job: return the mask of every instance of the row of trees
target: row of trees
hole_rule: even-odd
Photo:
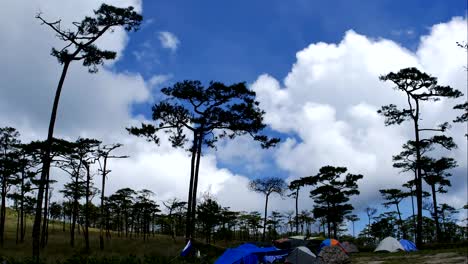
[[[300,217],[298,207],[299,192],[301,187],[308,186],[314,187],[310,192],[310,196],[314,202],[313,214],[315,219],[324,218],[327,226],[327,236],[337,238],[340,224],[349,216],[354,208],[349,202],[351,196],[359,194],[357,181],[363,178],[364,175],[347,173],[347,168],[343,167],[323,166],[319,171],[317,175],[305,177],[292,181],[288,187],[282,178],[267,178],[257,179],[250,182],[250,189],[265,195],[265,207],[263,225],[263,234],[262,239],[265,240],[267,221],[267,209],[269,196],[273,193],[277,193],[283,195],[287,189],[292,190],[291,196],[295,198],[296,206],[296,212],[295,221],[296,233],[299,233],[299,227]]]
[[[89,250],[89,236],[88,231],[93,198],[101,192],[101,210],[105,209],[103,205],[105,200],[104,193],[107,175],[110,171],[108,167],[108,160],[115,158],[126,158],[126,156],[114,156],[111,152],[119,148],[122,144],[103,145],[100,141],[94,139],[80,138],[73,142],[54,138],[50,154],[51,158],[50,165],[57,169],[52,171],[57,173],[59,169],[68,175],[69,179],[59,191],[68,202],[70,206],[70,245],[74,247],[76,225],[80,217],[80,210],[85,222],[84,229],[86,250]],[[15,128],[9,127],[0,128],[0,151],[1,199],[2,197],[0,220],[0,244],[3,245],[5,229],[6,213],[6,199],[10,198],[18,214],[17,221],[17,243],[23,243],[25,238],[25,214],[31,214],[31,209],[37,209],[33,205],[37,200],[38,191],[40,187],[41,162],[44,158],[44,151],[47,142],[35,141],[23,144],[20,139],[20,134]],[[48,230],[48,225],[51,207],[52,185],[55,181],[48,172],[45,182],[44,193],[44,205],[41,210],[41,234],[40,241],[42,248],[47,244]],[[96,175],[100,175],[102,179],[100,190],[96,187],[94,179]],[[84,202],[84,208],[80,209],[82,199]],[[101,236],[103,224],[100,219]],[[98,215],[102,216],[104,211]]]

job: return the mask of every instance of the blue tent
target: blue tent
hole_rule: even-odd
[[[417,251],[417,249],[414,243],[408,240],[402,239],[399,241],[402,246],[404,249],[404,250],[409,252],[412,251]]]
[[[236,248],[229,248],[216,260],[215,264],[254,264],[258,263],[259,259],[261,259],[265,256],[282,255],[288,252],[287,250],[280,250],[274,247],[270,247],[262,248],[255,246],[256,245],[245,243],[247,244],[243,244]]]

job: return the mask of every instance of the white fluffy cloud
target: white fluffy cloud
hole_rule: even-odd
[[[176,51],[180,43],[179,39],[172,33],[167,31],[161,31],[158,36],[162,47],[172,50],[174,52]]]
[[[360,182],[361,195],[352,201],[359,209],[379,199],[378,188],[398,187],[412,175],[400,175],[396,169],[392,168],[391,157],[401,150],[401,145],[413,135],[410,125],[385,127],[382,118],[375,112],[382,105],[393,103],[405,106],[405,97],[392,89],[390,84],[379,81],[378,77],[391,71],[397,71],[402,68],[415,66],[438,77],[441,84],[450,85],[466,94],[466,73],[463,67],[466,63],[466,52],[455,45],[456,40],[464,41],[466,37],[466,20],[455,18],[449,22],[433,26],[428,36],[423,36],[416,52],[409,51],[396,43],[385,39],[370,39],[351,30],[346,33],[343,40],[338,44],[315,43],[296,53],[297,60],[282,83],[267,74],[260,76],[252,85],[267,113],[265,120],[273,129],[294,135],[281,144],[276,154],[277,165],[288,171],[292,178],[315,174],[320,167],[326,165],[340,165],[348,167],[350,172],[363,174],[365,179]],[[432,126],[446,120],[451,121],[456,113],[452,108],[455,102],[451,101],[442,101],[435,104],[425,105],[423,113],[424,125]],[[466,171],[466,140],[463,136],[467,126],[455,125],[450,133],[459,145],[459,149],[451,153],[459,161],[462,171]],[[441,200],[452,200],[459,208],[465,201],[457,197],[466,197],[466,175],[457,174],[452,181],[458,183],[452,191]]]

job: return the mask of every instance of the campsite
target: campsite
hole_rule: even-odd
[[[255,264],[278,263],[301,264],[390,263],[468,263],[468,7],[465,0],[326,0],[247,0],[227,1],[205,0],[31,0],[23,1],[3,1],[0,10],[0,230],[0,264],[138,264],[175,263]]]

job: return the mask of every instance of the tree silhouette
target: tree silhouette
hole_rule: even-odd
[[[295,219],[296,231],[297,235],[299,232],[299,219],[298,204],[299,194],[300,188],[307,184],[307,182],[310,177],[305,177],[298,179],[291,182],[288,187],[294,193],[290,194],[295,198],[295,205],[296,215]]]
[[[320,169],[318,174],[311,177],[310,184],[317,187],[310,192],[310,197],[313,198],[316,205],[313,211],[316,218],[325,216],[327,221],[328,233],[328,237],[331,237],[331,231],[333,227],[333,237],[337,239],[338,228],[338,224],[342,222],[345,216],[351,212],[354,208],[351,204],[348,203],[350,196],[359,194],[357,182],[358,180],[363,178],[363,176],[359,174],[354,174],[348,173],[343,180],[340,180],[342,174],[347,172],[347,167],[341,167],[325,166]],[[331,228],[331,223],[334,226]]]
[[[212,235],[214,231],[214,227],[218,224],[221,218],[221,207],[214,199],[208,198],[197,207],[197,213],[199,221],[202,225],[202,229],[205,237],[206,243],[210,243]]]
[[[104,211],[105,185],[107,176],[112,170],[107,169],[108,163],[108,159],[115,159],[128,158],[128,156],[115,156],[110,154],[110,153],[123,145],[118,143],[117,144],[107,145],[100,147],[97,151],[97,156],[98,154],[97,160],[102,177],[101,193],[100,218],[100,239],[99,237],[100,245],[100,250],[104,250],[104,237],[103,233],[104,225]]]
[[[392,72],[386,75],[380,76],[380,80],[385,81],[391,81],[396,85],[394,89],[404,92],[406,96],[409,108],[404,108],[400,110],[397,106],[393,104],[382,106],[378,113],[385,117],[385,125],[399,125],[405,121],[411,120],[414,126],[416,159],[415,164],[416,174],[415,172],[417,205],[417,213],[416,246],[421,248],[422,242],[422,226],[423,222],[422,217],[422,180],[421,157],[420,145],[421,143],[420,133],[424,131],[444,132],[448,127],[448,123],[443,123],[437,128],[420,128],[421,112],[421,102],[439,101],[442,98],[456,98],[462,96],[461,92],[448,86],[442,86],[437,84],[437,78],[433,77],[414,68],[405,68],[396,73]]]
[[[159,143],[158,131],[164,131],[170,134],[169,139],[174,147],[183,147],[188,140],[185,129],[192,133],[192,143],[189,149],[191,153],[191,167],[186,224],[186,239],[192,237],[193,232],[200,160],[203,146],[214,148],[217,141],[224,138],[231,139],[237,136],[250,135],[255,141],[259,141],[264,149],[275,146],[279,139],[275,138],[271,139],[259,133],[267,126],[263,123],[264,111],[259,108],[259,104],[255,99],[256,94],[247,88],[245,83],[239,83],[228,86],[218,82],[211,82],[208,87],[203,87],[199,81],[186,81],[176,83],[172,87],[162,88],[162,93],[168,97],[152,107],[153,119],[158,125],[144,124],[139,128],[133,127],[126,129],[133,135],[144,137],[149,141]]]
[[[379,190],[381,194],[386,201],[382,204],[387,208],[391,205],[395,205],[397,210],[398,218],[399,219],[398,224],[403,235],[403,238],[407,239],[407,236],[405,228],[404,228],[399,205],[401,201],[405,198],[409,196],[409,193],[406,193],[398,189],[382,189],[380,190]]]
[[[445,193],[448,191],[443,187],[450,187],[451,185],[449,178],[452,174],[446,171],[456,167],[458,165],[454,159],[445,157],[442,157],[438,159],[428,158],[424,158],[423,161],[424,179],[427,184],[431,186],[432,197],[433,207],[433,215],[436,227],[436,233],[438,242],[442,239],[442,235],[440,226],[439,221],[437,199],[437,193]]]
[[[116,27],[123,27],[126,31],[137,30],[142,20],[142,16],[135,12],[133,7],[123,8],[118,8],[110,5],[102,4],[99,9],[94,11],[94,17],[86,17],[80,22],[72,22],[76,30],[64,29],[61,28],[61,20],[53,22],[49,22],[44,19],[41,14],[37,14],[36,18],[53,30],[59,39],[65,42],[64,47],[60,49],[52,48],[51,55],[57,58],[58,62],[63,66],[62,71],[55,94],[49,125],[48,134],[44,151],[43,161],[37,198],[36,210],[33,228],[33,257],[38,259],[40,252],[40,243],[39,245],[41,216],[45,182],[50,168],[50,156],[56,117],[61,92],[68,69],[71,63],[75,61],[82,61],[83,66],[88,67],[89,73],[94,73],[98,71],[97,65],[103,64],[104,60],[114,59],[116,56],[116,52],[100,49],[95,45],[96,41],[108,31],[112,31]]]
[[[0,246],[3,247],[4,241],[5,226],[6,216],[6,200],[8,192],[11,186],[16,184],[18,181],[17,172],[18,174],[18,166],[17,162],[19,157],[18,146],[21,143],[19,139],[20,134],[15,128],[9,127],[0,128],[0,180],[1,188],[0,192],[1,196],[0,219]]]
[[[369,233],[368,233],[370,236],[371,222],[371,218],[377,213],[377,209],[375,208],[370,207],[366,207],[364,210],[366,214],[368,217],[368,229]]]
[[[267,215],[268,199],[271,194],[276,193],[282,196],[287,186],[283,179],[274,177],[267,178],[257,179],[250,181],[249,186],[250,190],[256,192],[261,193],[265,195],[265,206],[264,215],[263,228],[262,241],[265,241],[265,234],[267,221]]]
[[[360,218],[355,214],[351,214],[353,215],[349,215],[345,216],[346,220],[350,221],[351,223],[352,221],[353,229],[353,237],[355,237],[354,224],[355,222],[360,220]]]

